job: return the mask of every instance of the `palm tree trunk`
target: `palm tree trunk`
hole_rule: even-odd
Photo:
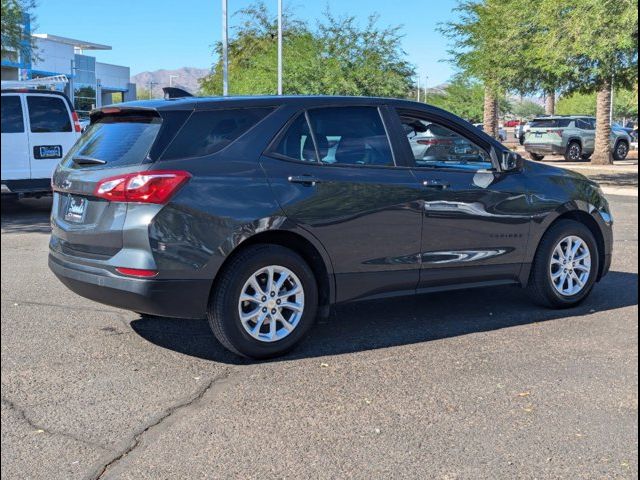
[[[498,101],[496,96],[490,87],[485,87],[484,108],[484,131],[489,135],[497,139],[498,137]]]
[[[611,85],[610,81],[605,81],[601,88],[597,93],[596,128],[595,150],[592,159],[592,163],[604,165],[613,164],[613,160],[610,135],[611,136],[610,114],[611,100]]]
[[[556,93],[554,89],[550,89],[546,91],[545,108],[545,113],[548,115],[555,115],[556,105]]]

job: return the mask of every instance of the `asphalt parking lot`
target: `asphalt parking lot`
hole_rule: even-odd
[[[569,311],[550,311],[532,305],[521,290],[513,288],[486,289],[340,306],[335,316],[317,326],[308,340],[290,356],[270,363],[246,363],[238,360],[217,344],[204,321],[147,318],[93,303],[66,290],[47,269],[48,200],[24,201],[19,206],[2,204],[1,273],[2,478],[60,479],[81,478],[440,478],[444,479],[489,478],[638,478],[638,206],[637,197],[611,196],[617,226],[613,270],[583,306]]]

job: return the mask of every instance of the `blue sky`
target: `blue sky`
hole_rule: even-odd
[[[221,0],[215,0],[73,0],[40,0],[36,12],[37,33],[47,33],[111,45],[114,50],[95,53],[99,61],[131,66],[132,75],[147,70],[180,68],[184,66],[208,68],[213,64],[212,46],[221,36]],[[428,84],[432,86],[445,82],[453,73],[452,67],[442,60],[447,58],[447,42],[437,30],[438,24],[452,18],[456,0],[430,0],[423,2],[380,0],[284,0],[286,6],[293,7],[295,15],[312,23],[321,18],[327,4],[335,14],[352,14],[364,20],[371,13],[380,13],[380,25],[403,25],[404,48],[423,79],[428,76]],[[233,12],[253,2],[249,0],[229,0],[229,10]],[[266,0],[267,5],[272,4],[275,12],[276,0]],[[237,18],[230,17],[231,26],[238,22]]]

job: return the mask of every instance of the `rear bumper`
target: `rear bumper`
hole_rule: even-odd
[[[527,152],[536,154],[541,155],[564,155],[566,149],[562,145],[549,144],[545,144],[525,143],[524,147]]]
[[[180,318],[200,319],[205,318],[211,284],[209,280],[139,279],[118,276],[107,270],[71,262],[51,252],[49,258],[49,267],[62,283],[74,292],[84,297],[100,303],[144,314]]]

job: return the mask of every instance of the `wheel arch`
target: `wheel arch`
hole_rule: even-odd
[[[595,238],[598,250],[599,267],[597,279],[598,281],[603,277],[606,261],[606,252],[605,237],[596,220],[588,213],[584,211],[576,209],[559,214],[545,229],[538,239],[532,258],[536,258],[540,246],[544,237],[555,225],[564,220],[573,220],[586,226],[591,232]],[[523,281],[528,282],[528,273]],[[528,270],[530,271],[531,265]]]
[[[335,301],[335,284],[332,266],[328,255],[315,239],[311,239],[303,233],[290,230],[269,230],[255,234],[238,244],[226,258],[218,270],[212,284],[211,292],[215,289],[221,274],[233,258],[250,246],[258,244],[265,244],[278,245],[296,252],[304,259],[312,270],[318,284],[318,296],[321,315],[328,315],[329,308]]]

